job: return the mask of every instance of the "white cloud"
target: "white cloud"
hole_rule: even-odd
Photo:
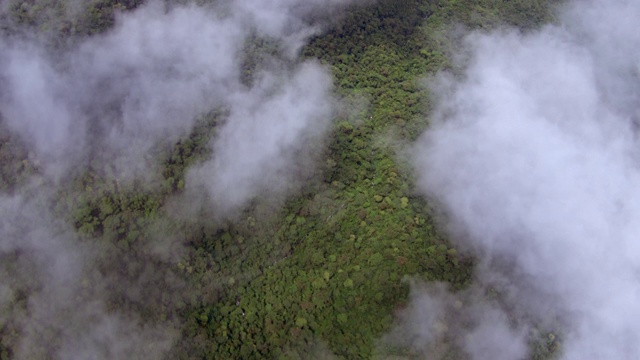
[[[590,1],[570,4],[561,16],[561,24],[527,34],[510,31],[470,35],[466,43],[472,54],[463,78],[444,78],[433,89],[441,95],[431,127],[416,144],[414,161],[419,173],[419,186],[443,204],[450,214],[450,226],[456,242],[473,249],[480,257],[479,278],[488,282],[500,278],[512,304],[542,322],[560,320],[565,337],[562,356],[566,359],[630,359],[640,357],[640,330],[635,320],[640,314],[640,286],[638,282],[640,250],[640,228],[634,221],[640,214],[640,203],[637,129],[639,118],[640,79],[634,69],[637,63],[640,40],[632,15],[640,12],[638,1]]]

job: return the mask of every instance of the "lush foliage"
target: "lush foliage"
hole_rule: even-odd
[[[414,192],[411,173],[398,152],[398,147],[411,141],[427,126],[428,92],[420,84],[422,77],[450,67],[449,52],[454,40],[446,35],[448,28],[460,23],[470,28],[492,28],[507,22],[528,29],[548,20],[549,1],[469,0],[399,0],[352,7],[326,33],[314,38],[304,50],[305,57],[318,59],[332,68],[339,95],[343,98],[344,110],[338,113],[317,177],[275,212],[258,198],[236,221],[214,221],[206,209],[188,218],[171,217],[166,211],[173,196],[183,191],[186,168],[211,155],[207,145],[224,110],[202,117],[192,134],[162,153],[153,184],[132,183],[124,184],[102,177],[98,169],[90,169],[77,176],[57,197],[52,206],[72,224],[83,239],[104,245],[103,267],[124,267],[125,277],[151,295],[162,290],[174,295],[189,287],[188,296],[132,298],[115,292],[110,300],[116,306],[141,313],[151,321],[163,321],[175,315],[184,335],[174,350],[173,358],[249,359],[325,357],[329,352],[340,358],[373,358],[379,350],[376,341],[390,328],[395,310],[403,307],[409,290],[405,277],[447,281],[458,289],[469,283],[474,260],[461,255],[447,241],[437,224],[437,210]],[[40,2],[12,2],[14,20],[28,26],[54,26],[57,33],[86,36],[107,29],[113,22],[114,11],[132,9],[142,1],[93,0],[80,20],[52,22],[44,6],[64,12],[64,1],[51,0]],[[8,138],[0,144],[1,188],[7,192],[35,170],[17,140]],[[278,52],[268,40],[257,38],[247,46],[246,82],[260,61],[260,54]],[[179,256],[161,257],[147,252],[159,232],[180,240]],[[162,276],[145,277],[145,263],[154,263],[164,270]]]

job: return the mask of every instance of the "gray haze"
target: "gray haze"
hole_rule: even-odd
[[[173,277],[163,250],[151,249],[149,254],[122,255],[113,245],[81,240],[68,223],[54,217],[50,209],[57,192],[69,177],[89,168],[111,179],[128,181],[152,178],[159,149],[165,149],[192,130],[197,117],[219,108],[230,115],[222,120],[211,143],[212,157],[187,174],[186,189],[206,192],[216,211],[223,214],[243,207],[251,198],[267,193],[285,194],[309,173],[333,115],[332,79],[327,69],[316,62],[297,59],[301,47],[307,38],[321,30],[322,20],[352,0],[278,1],[240,0],[204,7],[192,5],[165,6],[158,0],[129,13],[120,14],[113,29],[62,48],[51,44],[48,37],[22,30],[0,32],[0,123],[28,149],[28,163],[33,165],[38,176],[11,193],[0,195],[0,322],[11,336],[3,337],[3,346],[12,347],[16,359],[86,359],[163,358],[179,338],[173,306],[190,296],[182,283]],[[257,68],[250,86],[242,78],[245,43],[256,37],[266,38],[280,50]],[[159,302],[164,313],[152,319],[146,318]],[[121,296],[130,307],[117,309]],[[81,11],[81,7],[63,14],[70,17]],[[0,29],[13,26],[6,22]]]
[[[522,358],[529,353],[527,342],[527,327],[512,323],[498,303],[483,299],[480,287],[475,287],[453,294],[444,283],[424,283],[412,280],[408,307],[399,312],[393,330],[383,337],[381,344],[398,346],[399,345],[415,354],[421,354],[430,359],[462,359],[469,353],[472,359],[512,360]]]
[[[640,252],[640,143],[638,136],[640,112],[640,33],[637,20],[640,13],[640,0],[616,0],[612,1],[577,1],[569,3],[560,15],[559,24],[526,34],[511,30],[470,34],[465,43],[465,70],[462,76],[443,75],[431,85],[437,104],[431,127],[416,143],[413,161],[418,171],[420,188],[441,203],[448,213],[450,231],[457,245],[477,255],[479,259],[477,278],[480,284],[497,290],[509,310],[500,310],[510,321],[510,331],[500,331],[492,320],[475,328],[481,330],[463,334],[467,342],[493,344],[496,348],[488,352],[465,348],[473,359],[495,359],[493,354],[518,339],[518,327],[557,329],[561,340],[561,359],[640,359]],[[524,350],[512,359],[526,357]],[[432,303],[443,297],[435,293]]]
[[[112,309],[108,300],[120,292],[118,279],[108,279],[114,276],[101,274],[99,269],[93,266],[99,260],[103,249],[80,243],[64,222],[52,218],[45,209],[48,205],[47,196],[33,187],[28,196],[3,196],[0,200],[0,256],[2,262],[0,269],[0,321],[3,326],[2,347],[10,348],[15,359],[85,359],[160,358],[170,349],[178,334],[177,330],[167,324],[144,322],[136,312]],[[155,285],[162,284],[156,280]]]

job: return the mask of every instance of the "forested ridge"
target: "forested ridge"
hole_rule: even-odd
[[[440,222],[443,213],[415,190],[412,170],[403,158],[403,150],[428,126],[431,103],[424,79],[446,69],[457,71],[451,54],[458,40],[455,29],[493,29],[513,25],[525,32],[552,20],[553,0],[382,0],[349,5],[302,48],[302,58],[318,61],[330,68],[339,104],[327,139],[314,150],[317,165],[294,192],[274,204],[267,195],[255,198],[230,220],[218,215],[215,208],[202,207],[183,215],[173,213],[185,188],[187,170],[213,155],[208,143],[228,114],[224,107],[199,116],[191,132],[170,147],[156,148],[153,171],[148,178],[123,181],[113,179],[108,170],[91,164],[74,170],[42,205],[72,227],[81,243],[96,244],[100,250],[95,260],[108,292],[107,305],[126,314],[135,314],[148,323],[174,327],[179,335],[167,358],[184,359],[351,359],[422,358],[410,349],[388,345],[380,340],[394,325],[394,316],[406,306],[411,279],[448,282],[453,289],[464,289],[473,279],[474,258],[452,247]],[[0,30],[7,33],[33,28],[53,47],[67,47],[86,37],[108,32],[118,13],[136,10],[144,1],[92,0],[75,18],[58,18],[65,0],[9,1]],[[11,195],[37,180],[44,186],[54,186],[40,174],[39,164],[30,162],[26,145],[0,122],[0,189]],[[269,56],[285,56],[271,39],[257,35],[244,46],[243,80],[249,84]],[[3,320],[0,326],[0,359],[11,359],[21,335],[18,324]],[[19,293],[3,311],[28,311],[28,293],[39,285],[14,277]],[[2,253],[0,271],[11,274],[20,254]],[[534,358],[547,358],[556,342],[551,340],[538,345]],[[454,349],[442,358],[459,359],[462,355]],[[131,358],[146,358],[143,349]],[[42,344],[42,358],[46,358],[47,344]]]

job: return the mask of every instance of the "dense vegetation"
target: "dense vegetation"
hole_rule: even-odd
[[[454,288],[464,288],[471,280],[473,259],[457,253],[438,226],[438,210],[415,193],[410,172],[398,150],[415,138],[428,124],[429,97],[420,80],[426,76],[451,67],[449,53],[456,40],[447,30],[460,23],[469,28],[493,28],[507,23],[527,30],[549,20],[549,0],[387,0],[368,5],[354,5],[324,33],[312,39],[304,49],[304,57],[317,59],[331,67],[345,110],[338,113],[319,168],[312,180],[277,209],[257,198],[235,221],[212,220],[205,209],[186,219],[168,216],[173,196],[183,192],[185,169],[211,155],[207,144],[225,110],[203,116],[191,134],[166,150],[158,161],[157,181],[150,184],[135,183],[121,184],[102,175],[99,169],[88,169],[75,177],[51,201],[57,212],[71,223],[84,240],[104,245],[101,267],[122,268],[126,279],[149,295],[136,298],[115,291],[109,300],[114,306],[139,313],[150,322],[172,321],[181,326],[182,336],[171,358],[251,359],[266,358],[325,358],[330,354],[347,359],[383,357],[391,350],[378,347],[378,339],[390,329],[395,311],[403,307],[409,290],[406,277],[450,282]],[[135,8],[143,1],[93,0],[81,17],[54,22],[56,11],[64,11],[64,1],[49,0],[36,2],[12,1],[11,21],[53,32],[61,40],[106,31],[112,25],[114,12]],[[1,185],[4,192],[13,191],[25,178],[39,170],[25,160],[25,151],[17,139],[3,135],[0,153],[2,170]],[[156,256],[146,251],[160,232],[184,240],[174,256]],[[267,39],[257,39],[247,50],[247,82],[261,52],[274,51]],[[15,335],[7,324],[2,330],[4,357],[10,356]],[[149,278],[146,268],[150,262],[163,271]]]

